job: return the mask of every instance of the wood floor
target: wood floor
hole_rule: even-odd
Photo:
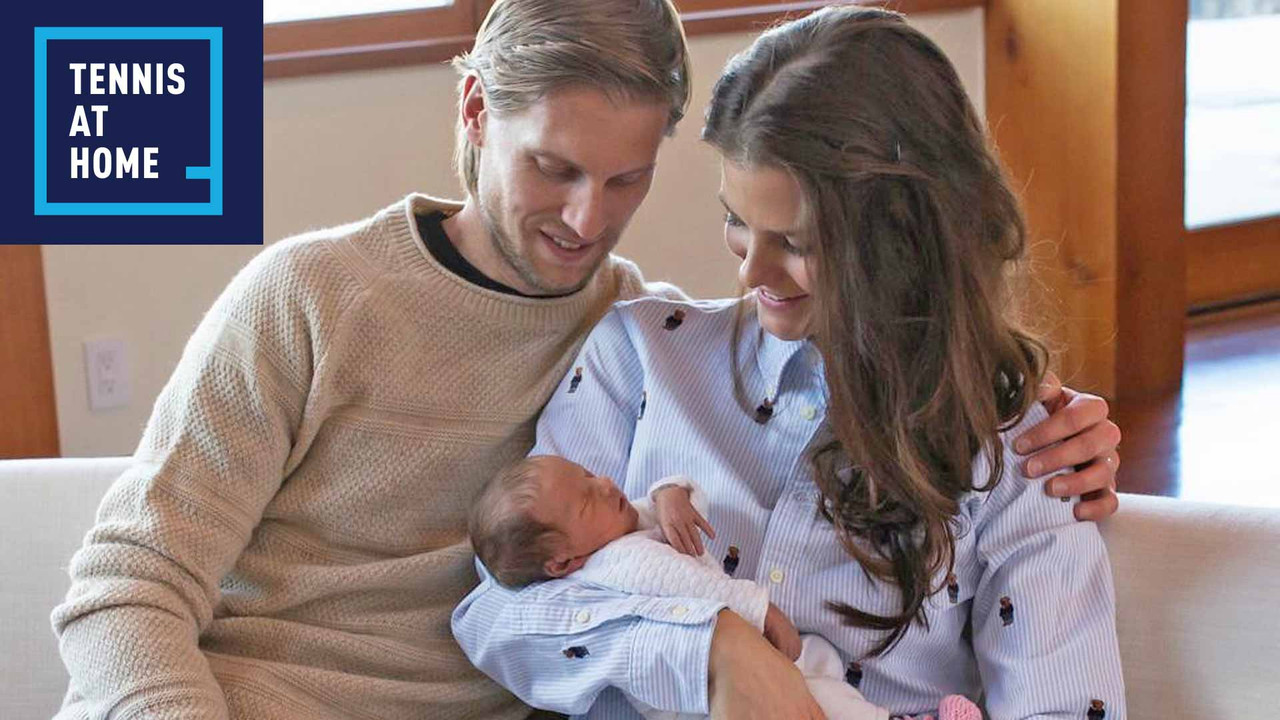
[[[1118,481],[1123,492],[1163,495],[1201,501],[1280,507],[1280,301],[1265,306],[1243,309],[1226,316],[1193,318],[1188,326],[1186,362],[1182,395],[1137,407],[1117,408],[1116,415],[1124,433],[1121,449],[1123,464]]]

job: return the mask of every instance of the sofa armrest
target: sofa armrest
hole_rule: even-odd
[[[1100,526],[1112,560],[1117,594],[1118,633],[1126,681],[1130,720],[1166,720],[1170,718],[1265,718],[1274,714],[1274,699],[1280,696],[1280,547],[1280,509],[1211,504],[1158,497],[1123,494],[1119,512]]]
[[[52,717],[67,689],[67,674],[59,656],[50,621],[50,612],[64,597],[69,586],[67,569],[72,554],[80,547],[95,518],[97,507],[112,482],[126,470],[130,458],[96,458],[84,459],[0,460],[0,569],[0,608],[4,608],[5,617],[0,629],[0,718],[25,718]]]

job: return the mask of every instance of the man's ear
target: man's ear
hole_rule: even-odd
[[[478,75],[473,73],[466,76],[463,87],[460,111],[462,121],[468,141],[475,147],[479,148],[484,146],[484,132],[487,119],[487,101],[483,86]]]
[[[571,573],[581,568],[585,563],[587,556],[570,557],[561,555],[556,555],[544,563],[544,570],[548,576],[555,578],[559,578]]]

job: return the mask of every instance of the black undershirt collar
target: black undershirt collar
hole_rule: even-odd
[[[428,250],[437,261],[452,273],[472,284],[504,294],[522,297],[535,297],[520,292],[485,275],[466,259],[457,249],[443,228],[444,212],[437,211],[428,214],[415,216],[419,232]]]

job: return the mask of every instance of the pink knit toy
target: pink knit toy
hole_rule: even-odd
[[[951,695],[946,697],[940,702],[938,720],[982,720],[981,710],[973,703],[963,696],[957,695]],[[936,720],[931,714],[916,718],[915,720]]]

